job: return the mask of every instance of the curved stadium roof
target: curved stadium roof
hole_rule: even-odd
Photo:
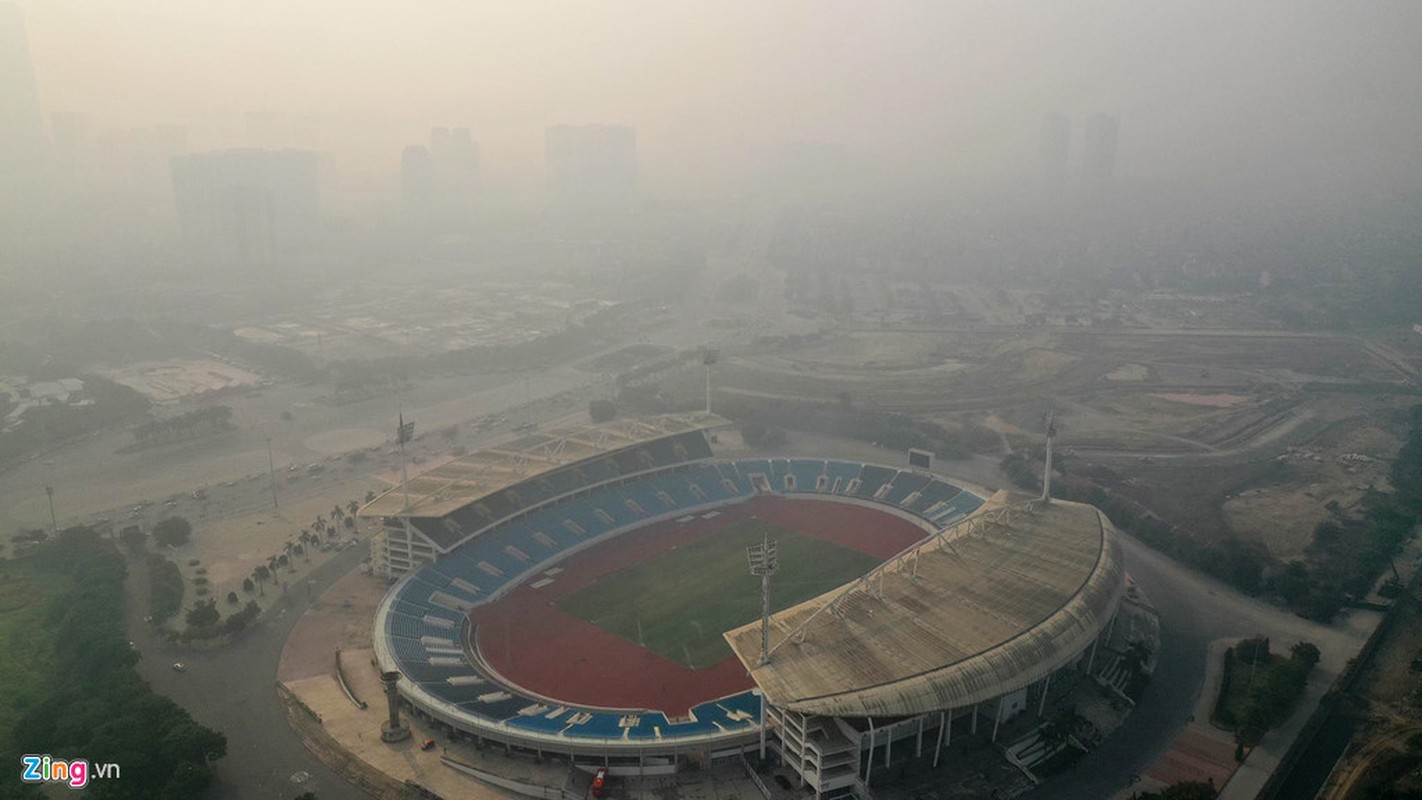
[[[1093,506],[1057,500],[1046,506],[1005,506],[1000,492],[995,509],[986,509],[960,525],[909,550],[850,585],[781,612],[771,617],[771,659],[760,667],[760,625],[757,621],[724,634],[772,705],[803,713],[845,717],[894,717],[968,706],[1023,688],[1071,661],[1088,647],[1114,613],[1124,590],[1124,565],[1110,522]]]

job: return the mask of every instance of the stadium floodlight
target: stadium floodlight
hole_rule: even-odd
[[[767,531],[761,543],[747,547],[747,554],[749,570],[752,575],[762,577],[761,653],[759,664],[763,665],[769,662],[769,653],[770,579],[778,569],[778,549],[776,540],[770,539]]]
[[[1054,411],[1049,411],[1046,417],[1045,424],[1046,445],[1045,450],[1043,485],[1043,489],[1040,501],[1044,504],[1051,503],[1052,451],[1053,441],[1057,433]]]
[[[702,357],[705,374],[705,388],[706,396],[705,407],[707,415],[711,413],[711,366],[717,363],[719,359],[719,350],[708,348],[703,348]]]
[[[752,545],[747,548],[747,553],[749,568],[752,575],[761,576],[775,573],[778,567],[778,559],[777,542],[767,536],[761,544]]]

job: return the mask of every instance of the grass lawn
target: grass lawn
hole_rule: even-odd
[[[0,684],[6,688],[0,695],[0,752],[7,752],[15,720],[33,703],[44,697],[49,690],[53,666],[53,641],[45,618],[48,599],[68,589],[68,582],[63,576],[47,571],[39,571],[31,559],[0,560]]]
[[[745,547],[760,542],[765,531],[778,541],[779,571],[772,579],[772,612],[787,608],[845,583],[881,563],[877,557],[753,519],[737,522],[708,537],[613,574],[558,601],[561,610],[602,627],[674,661],[695,669],[709,667],[732,654],[721,633],[756,619],[760,613],[760,579],[749,574]]]
[[[1252,685],[1256,687],[1263,684],[1270,670],[1289,661],[1286,657],[1271,653],[1266,664],[1255,666],[1245,662],[1236,656],[1228,686],[1224,687],[1225,694],[1217,707],[1219,713],[1211,721],[1217,727],[1227,730],[1234,730],[1242,716],[1248,701]]]

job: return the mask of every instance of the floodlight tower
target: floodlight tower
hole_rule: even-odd
[[[708,414],[711,412],[711,366],[718,362],[719,357],[719,353],[716,349],[706,348],[703,351],[703,363],[705,370],[705,409]]]
[[[1053,457],[1052,450],[1053,440],[1056,434],[1054,419],[1054,411],[1049,411],[1046,420],[1046,440],[1045,463],[1043,481],[1043,492],[1041,498],[1042,504],[1050,503],[1051,493],[1052,461]]]
[[[768,532],[765,532],[762,543],[747,547],[747,554],[750,574],[762,577],[761,653],[758,665],[763,665],[769,662],[769,629],[771,576],[777,571],[778,563],[777,542],[769,537]]]
[[[415,425],[413,421],[407,423],[403,418],[403,412],[400,412],[397,425],[397,443],[399,450],[401,462],[401,480],[403,499],[402,515],[404,531],[407,544],[413,541],[410,516],[410,500],[408,488],[408,474],[405,444],[413,439]]]

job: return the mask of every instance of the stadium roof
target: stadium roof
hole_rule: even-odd
[[[1092,506],[1057,500],[1048,505],[1006,505],[1000,492],[985,510],[939,536],[924,541],[847,586],[771,616],[771,659],[760,667],[760,621],[726,632],[725,637],[772,705],[804,713],[846,717],[894,717],[968,706],[1029,685],[1071,660],[1087,648],[1113,614],[1124,589],[1124,565],[1110,522]]]
[[[730,425],[726,419],[708,412],[691,412],[629,419],[600,424],[588,423],[532,432],[450,461],[411,477],[408,482],[409,503],[407,508],[403,489],[398,485],[388,490],[360,509],[359,514],[366,517],[404,516],[419,517],[440,517],[487,496],[554,468],[671,435]]]

